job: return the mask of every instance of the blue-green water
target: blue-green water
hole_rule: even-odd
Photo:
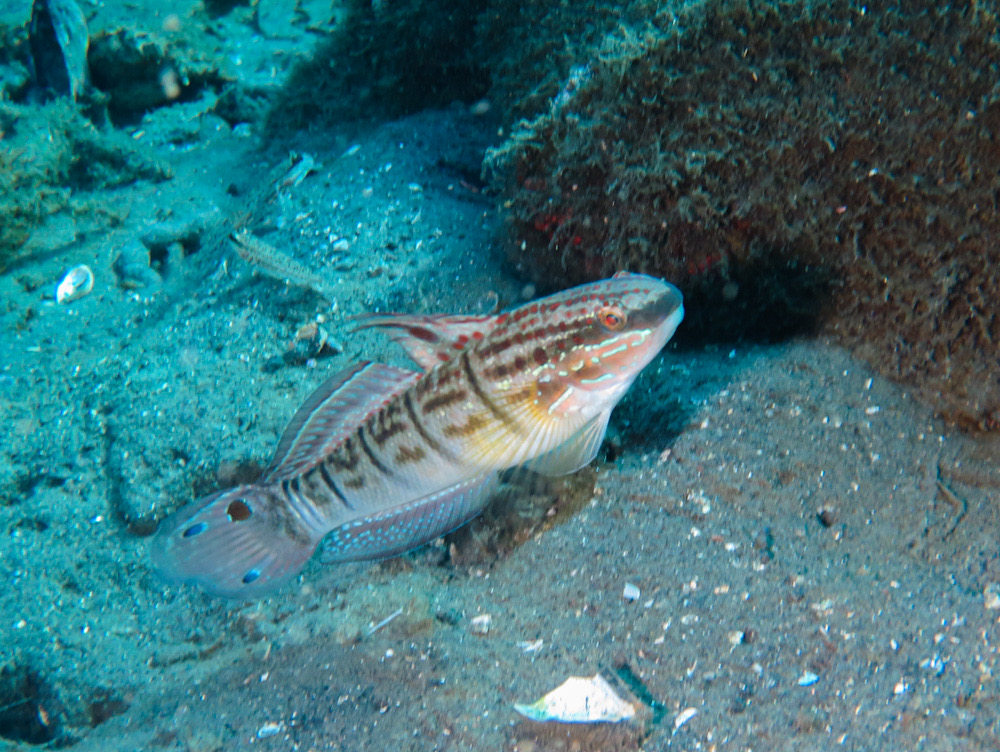
[[[999,450],[988,429],[995,379],[992,255],[971,256],[971,242],[994,248],[987,188],[993,168],[993,19],[985,8],[951,7],[908,16],[882,4],[852,10],[857,51],[805,71],[785,48],[732,46],[754,19],[732,4],[705,4],[711,58],[753,60],[758,78],[796,86],[798,101],[864,56],[874,13],[880,35],[914,54],[886,64],[867,101],[926,101],[908,112],[887,111],[877,127],[951,131],[938,162],[913,159],[905,175],[897,151],[858,152],[857,170],[897,165],[878,187],[815,167],[788,196],[797,208],[835,185],[855,185],[842,202],[809,210],[834,219],[863,270],[914,262],[905,245],[892,257],[880,207],[935,213],[915,271],[890,279],[880,297],[858,287],[858,307],[817,305],[808,323],[761,325],[793,299],[798,272],[768,276],[767,296],[753,295],[737,267],[743,242],[758,256],[762,219],[735,202],[722,213],[689,182],[722,167],[703,157],[724,146],[706,142],[686,157],[691,173],[639,180],[663,203],[635,205],[617,184],[563,184],[609,157],[575,150],[572,132],[597,134],[631,174],[651,163],[626,143],[693,144],[691,124],[634,137],[641,122],[600,122],[610,81],[653,63],[670,70],[652,30],[674,28],[679,51],[695,25],[669,5],[553,6],[286,3],[79,4],[88,26],[90,87],[77,104],[42,93],[33,78],[28,6],[0,6],[0,419],[0,749],[606,750],[995,749],[997,741],[995,624],[1000,607],[996,547]],[[350,316],[372,311],[485,314],[535,299],[621,259],[617,235],[604,251],[585,246],[603,216],[583,216],[575,201],[614,199],[615,223],[671,210],[677,192],[694,218],[674,278],[693,302],[678,339],[645,370],[613,415],[604,447],[593,465],[563,479],[513,478],[477,522],[403,556],[372,564],[308,565],[294,582],[258,602],[228,601],[162,582],[151,569],[148,540],[165,514],[215,489],[254,480],[267,465],[286,423],[318,384],[359,359],[412,367],[401,350],[371,331],[351,332]],[[533,723],[516,712],[569,679],[601,674],[636,715],[621,724]],[[755,196],[788,178],[787,149],[860,149],[847,132],[830,130],[830,147],[777,100],[770,119],[742,123],[745,134],[800,133],[764,170],[749,156],[722,181],[733,195]],[[227,237],[243,227],[323,280],[332,299],[239,257]],[[58,283],[79,264],[93,271],[93,291],[57,304]],[[674,241],[655,226],[627,239],[636,260]],[[844,29],[841,5],[830,8],[839,25],[794,26],[818,50]],[[729,116],[696,89],[676,106],[710,120]],[[801,6],[778,6],[768,22],[780,37]],[[480,174],[489,147],[514,155]],[[923,335],[924,310],[939,311],[935,340]],[[343,29],[376,33],[344,51]],[[657,93],[629,87],[627,94],[662,109]],[[842,76],[841,103],[857,95],[858,82]],[[781,227],[798,240],[826,224]],[[724,323],[753,322],[727,340]],[[699,61],[700,82],[712,81],[714,68]],[[953,50],[946,39],[988,40]],[[974,81],[966,92],[940,82]],[[869,319],[850,318],[874,300]],[[497,175],[502,163],[528,172]],[[621,55],[643,62],[618,70]]]

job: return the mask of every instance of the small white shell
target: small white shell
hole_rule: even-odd
[[[534,721],[557,721],[567,723],[615,723],[632,718],[635,714],[634,706],[617,696],[608,682],[598,673],[591,677],[571,677],[558,687],[531,705],[514,704],[514,708],[522,715]]]
[[[61,303],[67,303],[85,296],[93,290],[94,282],[94,275],[91,269],[85,265],[80,265],[70,270],[64,277],[58,286],[56,293],[56,302]]]
[[[674,726],[675,732],[695,716],[699,713],[696,708],[688,707],[677,715],[674,720]]]
[[[471,619],[470,626],[470,630],[473,634],[484,635],[488,634],[492,626],[492,616],[489,614],[481,614]]]

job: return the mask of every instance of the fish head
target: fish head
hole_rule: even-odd
[[[614,405],[624,394],[642,369],[654,358],[673,335],[684,315],[682,294],[673,284],[647,275],[622,272],[607,280],[575,288],[548,299],[547,312],[558,319],[558,333],[547,340],[535,354],[535,362],[543,367],[538,374],[539,395],[551,394],[566,402],[565,409],[571,409],[574,402],[588,406],[587,412],[604,410]],[[579,400],[568,400],[567,394],[578,394]]]

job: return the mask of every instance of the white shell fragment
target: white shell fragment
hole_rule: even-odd
[[[56,293],[56,302],[61,303],[67,303],[83,297],[93,291],[94,277],[92,270],[87,265],[80,265],[70,270],[58,285]]]
[[[473,634],[484,635],[488,634],[492,626],[492,616],[489,614],[480,614],[470,620],[470,630]]]
[[[528,719],[539,722],[552,721],[567,723],[615,723],[630,719],[636,714],[634,706],[618,697],[609,683],[598,673],[591,677],[572,677],[531,705],[514,704],[515,710]]]
[[[985,586],[983,594],[984,596],[984,605],[987,610],[995,610],[1000,609],[1000,586],[996,583],[990,583]]]
[[[640,590],[636,585],[626,582],[623,591],[623,599],[627,601],[635,601],[639,599],[641,594]]]
[[[281,732],[284,724],[273,722],[265,722],[258,730],[256,734],[258,738],[262,739],[274,736]]]
[[[674,720],[674,727],[675,731],[679,729],[690,720],[699,712],[694,707],[688,707],[677,715]]]

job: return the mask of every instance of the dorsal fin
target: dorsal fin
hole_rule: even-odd
[[[260,483],[278,482],[298,476],[313,467],[371,414],[414,383],[420,377],[419,373],[386,365],[367,362],[361,362],[327,379],[306,401],[296,413],[283,434],[273,458]]]
[[[427,370],[449,360],[467,347],[484,338],[495,326],[498,316],[475,316],[384,314],[363,314],[352,318],[357,324],[354,331],[369,328],[379,328],[388,330],[389,336],[406,350],[411,359]]]

